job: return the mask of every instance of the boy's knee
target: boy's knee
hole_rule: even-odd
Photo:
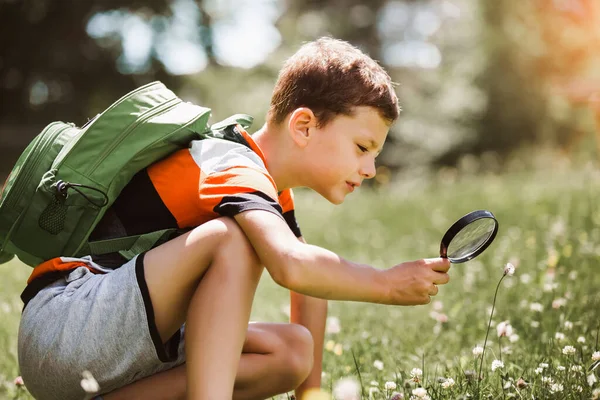
[[[287,364],[290,378],[293,382],[294,388],[300,385],[308,376],[312,370],[314,358],[314,344],[312,336],[309,330],[302,325],[290,324],[284,335],[286,351],[288,355]]]

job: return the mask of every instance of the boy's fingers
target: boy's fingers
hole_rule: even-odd
[[[449,282],[450,278],[448,274],[446,273],[436,273],[436,274],[433,280],[432,281],[434,284],[439,285],[447,284]]]
[[[447,272],[450,268],[451,264],[449,260],[450,259],[445,258],[437,257],[439,258],[434,258],[426,259],[424,260],[427,266],[431,268],[433,270],[439,272]]]

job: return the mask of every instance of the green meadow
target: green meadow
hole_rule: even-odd
[[[503,175],[458,176],[453,173],[441,173],[434,178],[406,180],[380,189],[362,189],[350,195],[342,206],[332,206],[309,191],[296,191],[298,221],[308,242],[329,248],[345,258],[383,268],[410,260],[438,256],[441,239],[446,229],[458,218],[472,210],[487,209],[496,214],[500,227],[495,242],[480,257],[466,263],[453,265],[449,273],[451,279],[428,306],[400,307],[348,302],[330,301],[328,330],[325,341],[322,389],[343,399],[343,391],[358,390],[363,399],[468,399],[590,399],[600,397],[600,367],[590,372],[594,357],[600,358],[598,339],[600,320],[600,171],[587,166],[578,170],[557,168],[540,172],[514,172]],[[17,362],[17,332],[21,306],[19,296],[31,269],[16,262],[0,265],[0,399],[30,399],[25,388],[15,386],[14,380],[19,374]],[[284,322],[289,311],[289,294],[264,274],[253,309],[252,320]],[[496,288],[501,279],[482,366],[481,379],[477,380],[481,357],[475,348],[484,344]],[[513,276],[504,276],[504,267],[509,261],[517,268]]]

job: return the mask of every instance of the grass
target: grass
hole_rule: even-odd
[[[459,217],[475,209],[491,210],[500,222],[500,230],[493,245],[477,259],[451,267],[451,282],[443,287],[430,306],[397,307],[347,302],[330,302],[330,330],[326,335],[322,388],[329,393],[357,383],[365,398],[388,399],[395,391],[408,399],[418,395],[417,388],[422,386],[432,399],[486,398],[495,399],[518,398],[571,399],[592,398],[600,383],[588,384],[600,371],[588,372],[593,352],[599,350],[600,302],[600,173],[592,168],[575,171],[555,170],[545,172],[457,178],[453,176],[413,183],[404,182],[382,190],[363,190],[351,195],[343,206],[334,207],[310,192],[297,191],[297,215],[308,242],[329,248],[346,258],[384,268],[409,260],[437,256],[442,233]],[[0,399],[30,398],[23,389],[16,388],[12,381],[19,374],[16,359],[16,338],[21,304],[18,296],[31,269],[13,262],[0,267],[0,355]],[[275,285],[265,273],[260,285],[252,315],[253,320],[286,322],[289,299],[287,291]],[[515,275],[505,277],[500,285],[482,367],[482,379],[477,393],[477,373],[481,357],[472,355],[475,346],[483,346],[496,287],[503,275],[504,265],[510,261],[517,267]],[[509,336],[497,337],[498,323],[508,321]],[[501,360],[504,366],[492,371],[492,360]],[[574,346],[575,354],[562,354],[566,346]],[[522,377],[526,386],[517,384]]]

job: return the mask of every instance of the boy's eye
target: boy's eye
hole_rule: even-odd
[[[369,151],[368,150],[366,147],[359,145],[357,145],[357,146],[361,152],[365,153]]]

